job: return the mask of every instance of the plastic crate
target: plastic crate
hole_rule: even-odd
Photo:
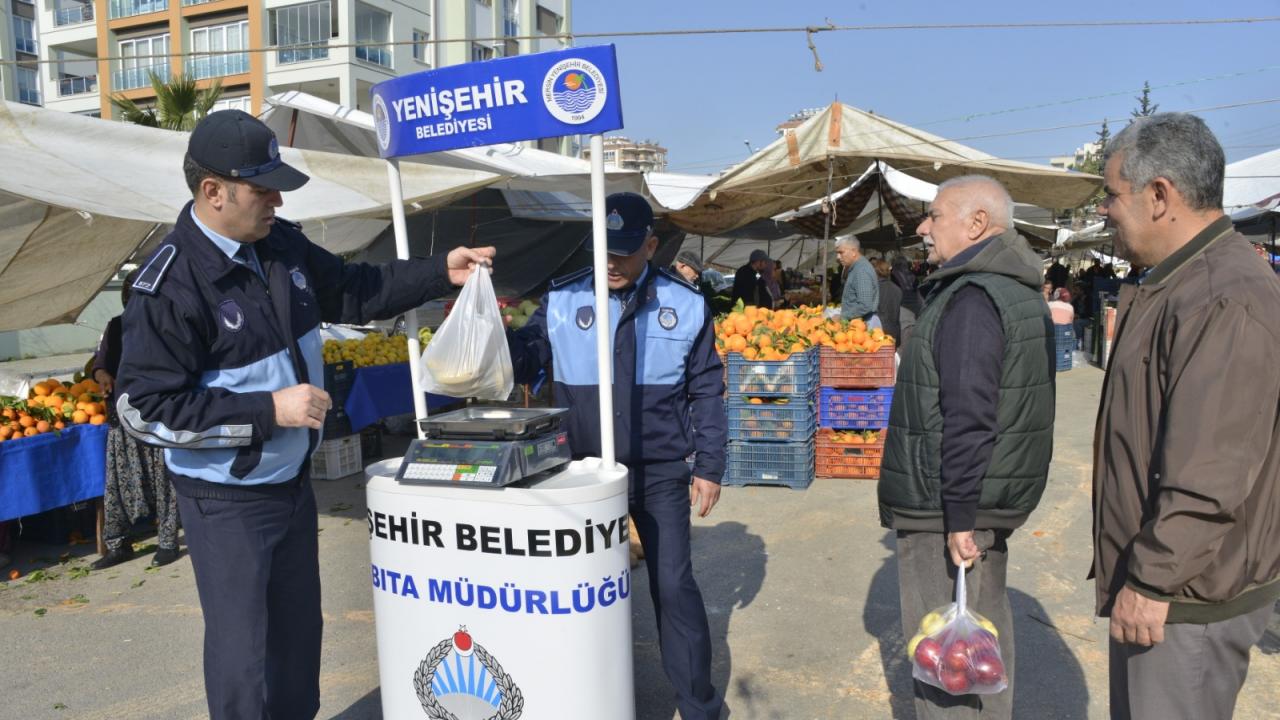
[[[812,395],[818,389],[819,361],[816,349],[811,349],[802,353],[793,354],[788,360],[774,361],[747,360],[739,353],[728,353],[727,382],[727,395],[731,398],[736,395],[746,395],[764,397],[790,396],[797,397]]]
[[[329,480],[338,479],[361,472],[363,468],[360,434],[352,435],[323,441],[312,456],[311,477],[315,480]]]
[[[1066,324],[1055,325],[1055,358],[1057,371],[1064,371],[1072,369],[1072,354],[1075,348],[1075,337],[1072,325]]]
[[[812,437],[805,442],[781,443],[729,442],[728,447],[728,458],[727,471],[721,483],[727,486],[772,485],[801,489],[807,488],[812,482],[814,474],[814,442]]]
[[[846,388],[872,388],[891,387],[895,384],[896,368],[896,346],[884,347],[877,351],[864,353],[850,352],[837,352],[834,348],[823,346],[820,353],[821,385],[825,387]]]
[[[731,395],[726,404],[729,440],[761,442],[805,442],[815,433],[817,425],[817,413],[816,396],[805,398],[755,398],[762,403],[752,404],[749,396]]]
[[[356,368],[353,361],[343,361],[336,363],[329,363],[324,365],[324,390],[329,393],[333,401],[334,406],[339,408],[344,405],[354,382]]]
[[[815,475],[824,478],[878,479],[884,451],[884,433],[881,432],[878,442],[856,444],[836,442],[836,431],[824,428],[818,431],[815,441]]]
[[[819,403],[819,426],[825,428],[848,429],[875,429],[887,427],[894,389],[888,388],[873,390],[849,390],[824,387],[820,390]]]

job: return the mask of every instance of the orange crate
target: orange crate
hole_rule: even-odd
[[[854,444],[838,443],[833,440],[835,431],[828,428],[818,430],[815,443],[815,475],[823,478],[878,479],[884,450],[884,431],[881,431],[879,442],[874,443]]]
[[[822,386],[837,388],[870,388],[893,387],[895,379],[895,354],[896,346],[885,347],[875,352],[865,353],[850,352],[846,353],[837,352],[834,348],[822,346],[820,356],[820,380]]]

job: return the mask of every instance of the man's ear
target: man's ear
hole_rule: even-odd
[[[1174,195],[1178,192],[1167,178],[1158,176],[1144,189],[1144,193],[1149,193],[1151,204],[1151,216],[1154,221],[1169,214],[1173,208]]]
[[[985,209],[980,208],[975,210],[970,221],[969,232],[969,238],[972,242],[982,237],[990,227],[990,217],[988,213]]]
[[[216,210],[221,210],[225,202],[226,197],[224,183],[217,179],[212,177],[203,178],[197,188],[197,197]]]
[[[642,247],[646,261],[651,260],[656,252],[658,245],[658,238],[654,235],[650,235],[645,241]]]

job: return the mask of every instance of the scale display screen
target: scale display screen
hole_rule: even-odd
[[[533,439],[510,441],[479,441],[438,439],[416,440],[411,443],[397,476],[398,482],[410,484],[429,484],[502,487],[535,474],[558,467],[571,459],[566,433],[559,432]]]

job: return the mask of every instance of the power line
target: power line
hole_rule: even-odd
[[[1256,24],[1280,22],[1280,16],[1230,18],[1069,21],[1052,21],[1013,23],[927,23],[840,25],[829,23],[824,25],[753,28],[717,28],[640,31],[613,31],[436,39],[347,43],[332,44],[324,42],[242,48],[235,50],[219,50],[130,56],[134,59],[188,57],[208,57],[251,52],[256,53],[297,49],[372,47],[390,47],[406,45],[430,45],[456,43],[495,43],[511,40],[535,40],[557,39],[569,45],[578,39],[640,37],[673,37],[748,34],[805,34],[809,36],[825,32],[874,32],[897,31],[976,30],[1078,29],[1230,25]],[[66,59],[39,59],[35,60],[0,60],[0,64],[34,64],[62,62]],[[122,60],[123,56],[82,56],[78,61],[103,61]]]

